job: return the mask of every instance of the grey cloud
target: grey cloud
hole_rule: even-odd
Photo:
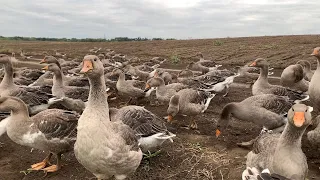
[[[82,38],[89,37],[96,38],[103,37],[104,33],[109,38],[120,36],[137,37],[146,37],[203,38],[248,36],[290,34],[312,34],[319,33],[317,26],[319,20],[320,14],[317,10],[320,6],[320,2],[313,0],[305,2],[301,0],[287,0],[283,1],[269,0],[256,1],[254,0],[222,0],[213,1],[207,0],[198,0],[192,6],[171,7],[163,3],[171,1],[164,1],[160,4],[161,1],[149,0],[111,0],[107,1],[99,0],[31,0],[27,1],[19,0],[12,0],[8,1],[0,0],[2,6],[0,6],[0,21],[2,26],[0,30],[0,35],[7,36],[13,36],[17,35],[21,36],[52,37],[75,37]]]

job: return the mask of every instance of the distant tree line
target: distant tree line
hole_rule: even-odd
[[[80,39],[76,38],[56,38],[38,37],[23,37],[19,36],[9,37],[0,36],[0,40],[13,40],[32,41],[55,41],[74,42],[112,42],[116,41],[120,42],[125,41],[138,41],[163,40],[176,40],[173,38],[164,39],[162,38],[152,38],[152,39],[137,37],[138,38],[120,37],[116,37],[111,39],[95,38],[84,38]]]

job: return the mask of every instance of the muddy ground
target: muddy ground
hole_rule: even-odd
[[[182,127],[187,126],[192,117],[178,116],[173,124],[167,124],[170,130],[178,135],[172,143],[166,143],[159,154],[154,157],[143,160],[138,170],[130,179],[135,180],[147,180],[166,179],[170,180],[193,179],[228,179],[232,180],[241,179],[241,174],[245,167],[246,155],[250,150],[237,147],[236,143],[250,140],[258,135],[262,128],[248,122],[242,122],[236,119],[232,120],[228,129],[219,138],[215,137],[215,123],[224,105],[230,102],[240,101],[251,95],[251,90],[247,88],[232,88],[227,97],[215,97],[212,101],[208,110],[203,114],[195,117],[199,130],[188,130]],[[181,61],[177,64],[173,64],[169,61],[163,67],[183,68],[188,61],[192,61],[195,53],[199,51],[203,52],[205,59],[214,59],[226,66],[242,65],[258,57],[264,57],[270,62],[272,67],[281,68],[302,59],[306,59],[316,63],[309,55],[320,40],[320,36],[287,36],[283,37],[267,37],[233,38],[203,40],[169,41],[128,42],[98,43],[75,43],[53,42],[30,42],[0,41],[0,51],[18,51],[21,47],[29,54],[41,58],[43,52],[53,53],[55,48],[66,54],[71,58],[81,58],[94,46],[113,49],[117,52],[132,56],[137,56],[143,61],[156,56],[162,56],[170,59],[172,55],[177,55]],[[55,180],[68,179],[89,179],[94,177],[91,173],[85,170],[76,160],[72,152],[63,155],[63,166],[61,170],[55,173],[49,174],[45,177],[43,172],[32,172],[26,175],[27,171],[31,164],[41,161],[46,155],[45,153],[15,144],[4,134],[0,139],[1,144],[0,151],[0,180],[22,180],[45,179]],[[305,136],[303,142],[303,150],[308,158],[309,170],[308,179],[320,179],[320,156],[319,149],[310,145]],[[166,106],[157,107],[146,104],[146,108],[162,117],[166,115]],[[120,102],[118,100],[109,103],[111,107],[119,106]],[[278,80],[272,80],[271,83],[278,84]],[[52,159],[52,163],[56,162]]]

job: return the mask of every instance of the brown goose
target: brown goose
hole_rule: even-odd
[[[236,67],[237,71],[240,75],[240,77],[243,77],[248,78],[252,80],[257,80],[259,77],[259,69],[254,67],[250,67],[247,65],[243,65],[245,66],[240,66]],[[273,74],[273,72],[269,72],[268,75],[268,76]],[[270,71],[270,68],[269,69]]]
[[[285,68],[282,73],[281,76],[280,82],[282,86],[295,90],[301,91],[304,92],[308,91],[309,83],[310,82],[304,79],[304,74],[303,67],[299,64],[294,64],[296,65],[291,65]]]
[[[313,130],[312,130],[307,133],[307,137],[310,143],[319,148],[320,148],[320,127],[319,118],[320,116],[317,117],[318,123],[317,127]]]
[[[199,63],[204,66],[209,67],[216,67],[217,64],[213,61],[211,60],[205,60],[203,55],[200,51],[199,53],[198,51],[197,56],[199,56],[200,60],[199,58],[198,64]]]
[[[311,115],[312,107],[307,106],[303,104],[295,104],[288,112],[288,122],[284,130],[281,135],[273,133],[262,133],[255,143],[252,151],[248,153],[246,163],[247,167],[256,167],[260,171],[267,168],[269,169],[271,173],[275,173],[290,179],[298,180],[302,180],[306,178],[308,170],[308,166],[306,158],[301,148],[301,142],[302,136],[306,129],[311,123]]]
[[[110,121],[109,112],[109,108],[107,98],[105,94],[106,88],[103,73],[103,65],[96,55],[88,55],[84,57],[83,64],[82,73],[86,73],[89,79],[90,87],[90,92],[87,105],[80,118],[79,118],[77,137],[74,149],[75,155],[79,162],[88,170],[96,176],[99,180],[104,179],[109,179],[113,177],[118,180],[123,180],[129,175],[135,172],[139,165],[142,158],[142,153],[138,145],[138,140],[136,139],[135,132],[128,126],[122,123],[122,121]]]
[[[151,88],[151,89],[146,92],[143,92],[145,91],[139,88],[135,87],[134,87],[132,83],[128,83],[125,79],[125,75],[122,71],[119,75],[118,82],[117,80],[116,87],[119,93],[125,96],[127,96],[131,98],[130,101],[129,101],[130,103],[131,99],[135,99],[138,100],[145,97],[149,97],[151,93],[154,89]]]
[[[135,87],[142,89],[145,87],[145,83],[144,81],[129,79],[127,78],[130,78],[130,75],[125,74],[126,83],[127,83]],[[120,69],[116,68],[114,69],[113,69],[111,73],[105,74],[105,78],[108,79],[116,81],[119,79],[120,74],[125,73]]]
[[[171,97],[177,92],[182,89],[187,88],[187,86],[183,84],[179,83],[175,83],[167,85],[165,85],[165,83],[163,79],[159,77],[156,77],[149,79],[146,84],[146,89],[148,89],[152,87],[155,87],[156,89],[156,96],[160,103],[162,104],[167,103],[169,102]]]
[[[145,82],[149,79],[153,77],[155,72],[156,72],[155,70],[149,73],[149,72],[142,71],[140,70],[136,67],[130,66],[132,65],[127,65],[125,68],[125,70],[132,76],[136,78],[134,79],[138,79]]]
[[[230,120],[231,115],[236,118],[242,120],[246,121],[250,121],[260,125],[269,130],[274,130],[284,125],[286,121],[284,116],[294,103],[287,98],[270,94],[264,94],[260,95],[252,96],[240,102],[236,102],[228,103],[223,109],[218,120],[217,125],[216,136],[220,136],[221,132],[225,131],[227,127]]]
[[[205,112],[209,106],[210,102],[215,95],[214,94],[206,93],[204,92],[191,89],[183,89],[178,92],[173,96],[172,96],[170,100],[168,110],[167,108],[168,120],[169,122],[173,121],[173,117],[177,115],[178,113],[183,115],[194,116],[198,115]],[[189,125],[189,128],[192,128],[197,129],[197,125],[194,119],[192,119]]]
[[[317,110],[318,112],[320,109],[320,86],[319,82],[320,76],[320,47],[316,47],[311,55],[317,58],[317,68],[312,77],[310,82],[309,87],[308,93],[310,96],[310,100],[313,104],[313,105]]]
[[[199,62],[192,62],[188,64],[186,68],[187,69],[197,71],[201,71],[203,75],[204,74],[205,74],[209,72],[210,71],[214,71],[218,69],[218,67],[219,67],[221,66],[212,67],[208,67],[204,66]]]
[[[28,105],[30,114],[35,114],[40,111],[45,109],[48,108],[47,103],[50,97],[50,95],[36,88],[31,88],[24,86],[17,86],[13,81],[13,69],[11,61],[9,57],[10,56],[8,56],[4,54],[0,54],[0,63],[4,65],[5,73],[5,75],[3,79],[0,84],[0,96],[13,96],[17,97],[21,99]]]
[[[199,88],[203,87],[203,88],[207,87],[207,86],[203,84],[201,80],[195,79],[193,72],[190,70],[181,70],[176,77],[175,76],[172,82],[179,83],[186,85],[191,88]],[[208,79],[210,79],[209,77]]]
[[[269,84],[268,79],[268,68],[269,64],[266,60],[262,58],[258,58],[248,66],[253,67],[259,67],[260,69],[260,74],[258,80],[253,84],[252,89],[252,94],[254,95],[267,94],[273,94],[281,96],[288,96],[289,98],[294,100],[301,99],[305,98],[305,95],[303,93],[292,90],[281,86]]]
[[[80,115],[74,112],[57,109],[51,109],[45,110],[35,115],[30,118],[29,115],[28,109],[24,102],[18,98],[14,97],[0,97],[0,111],[12,111],[6,126],[7,133],[10,139],[15,142],[15,143],[44,151],[50,152],[49,154],[42,162],[32,165],[32,170],[43,170],[47,172],[55,172],[61,168],[61,154],[72,150],[76,135],[76,126]],[[50,158],[53,154],[57,156],[57,164],[46,167],[49,163]]]
[[[56,63],[51,63],[43,68],[43,70],[50,71],[54,73],[52,90],[52,94],[57,97],[59,98],[67,96],[75,99],[79,99],[86,100],[88,96],[89,92],[89,90],[87,87],[67,86],[64,83],[63,78],[63,74],[61,70]]]
[[[173,83],[173,79],[175,78],[175,75],[168,72],[161,68],[157,68],[153,76],[154,77],[159,77],[163,79],[166,85],[167,84]]]
[[[62,78],[65,85],[72,86],[89,86],[88,80],[85,78],[80,77],[76,76],[65,76],[64,73],[67,70],[63,70],[63,68],[68,69],[72,69],[76,67],[74,66],[78,66],[78,63],[72,62],[66,62],[62,63],[58,61],[55,57],[51,56],[45,56],[44,59],[41,60],[40,64],[46,63],[49,64],[55,63],[63,73],[62,74]],[[80,71],[79,69],[78,73]]]
[[[311,81],[312,75],[313,77],[314,72],[315,71],[311,70],[311,65],[309,61],[305,60],[301,60],[296,63],[299,64],[303,67],[303,69],[305,76],[304,78],[308,81]]]

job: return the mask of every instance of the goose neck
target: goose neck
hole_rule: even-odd
[[[263,80],[267,80],[268,74],[268,67],[269,66],[265,65],[264,66],[260,68],[260,74],[258,80],[260,79]]]
[[[16,102],[18,101],[12,99],[12,100],[9,101],[16,101],[7,107],[8,108],[6,109],[11,111],[11,120],[12,118],[13,122],[9,122],[14,124],[16,123],[21,125],[25,124],[26,125],[30,124],[30,123],[29,119],[30,121],[29,112],[27,107],[24,103],[20,102]]]
[[[125,81],[125,74],[121,72],[120,74],[119,72],[119,76],[118,80],[121,81]]]
[[[90,88],[88,102],[88,106],[99,106],[103,107],[106,106],[108,107],[106,91],[106,88],[104,76],[99,76],[101,77],[93,77],[89,78]]]
[[[302,136],[306,128],[298,128],[293,125],[289,123],[288,123],[285,128],[280,138],[279,143],[280,146],[290,146],[301,147],[301,142]]]
[[[164,80],[159,78],[158,87],[159,88],[164,88],[165,87],[165,83]]]
[[[54,81],[55,83],[54,84],[59,86],[63,86],[63,80],[64,76],[61,70],[58,70],[53,72],[54,74]]]
[[[320,57],[316,56],[317,60],[317,69],[320,69]]]
[[[226,128],[230,120],[230,115],[234,113],[235,112],[237,107],[235,103],[230,103],[226,105],[223,109],[220,115],[220,118],[218,119],[218,123],[217,123],[220,127],[222,130]]]
[[[11,62],[9,62],[5,64],[4,65],[5,74],[3,79],[1,83],[1,85],[9,86],[14,85],[13,80],[13,73],[14,75],[13,68]]]

